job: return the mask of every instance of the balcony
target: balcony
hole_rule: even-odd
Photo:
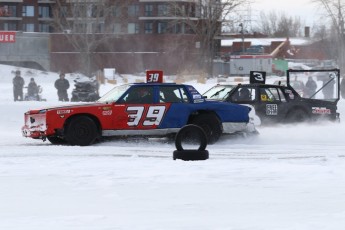
[[[175,3],[180,2],[184,2],[193,3],[193,2],[197,3],[197,0],[173,0],[175,1],[169,0],[139,0],[139,2],[177,2]]]
[[[75,0],[66,0],[66,3],[77,3],[81,4],[84,3],[82,4],[89,3],[96,3],[101,2],[106,0],[89,0],[85,1]]]
[[[0,3],[23,3],[23,0],[0,0]]]
[[[53,18],[51,17],[39,17],[38,20],[41,21],[53,21]]]
[[[22,17],[11,17],[5,16],[7,17],[0,17],[0,21],[18,21],[22,20]]]
[[[147,17],[149,16],[142,16],[144,17],[139,17],[139,20],[181,20],[179,21],[185,20],[196,21],[200,19],[201,18],[194,17],[190,17],[174,16],[153,16]]]
[[[51,4],[56,3],[56,0],[38,0],[38,4]]]

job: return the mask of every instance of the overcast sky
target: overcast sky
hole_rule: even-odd
[[[305,22],[306,26],[312,26],[320,18],[321,12],[320,8],[318,4],[312,2],[312,0],[253,0],[256,2],[252,4],[251,10],[253,15],[258,14],[263,10],[266,14],[272,10],[277,11],[277,13],[284,12],[289,16],[300,16],[303,22]]]

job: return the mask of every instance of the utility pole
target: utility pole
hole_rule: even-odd
[[[242,52],[243,54],[245,50],[244,43],[244,32],[243,23],[240,23],[239,26],[241,27],[240,34],[241,32],[242,44]]]

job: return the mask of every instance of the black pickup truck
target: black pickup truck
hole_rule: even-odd
[[[228,84],[218,84],[207,91],[202,95],[211,100],[219,100],[233,103],[249,105],[255,109],[256,114],[260,119],[262,124],[269,124],[275,122],[283,123],[312,121],[326,119],[324,120],[339,121],[340,119],[337,110],[337,103],[340,97],[340,73],[339,69],[332,69],[328,70],[287,70],[286,79],[282,80],[272,79],[270,84],[266,84],[266,77],[264,72],[252,72],[250,78],[250,83]],[[297,81],[305,85],[301,88],[300,83],[297,91],[292,85]]]

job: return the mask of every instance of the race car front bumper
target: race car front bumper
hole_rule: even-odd
[[[250,122],[226,122],[224,123],[223,124],[223,133],[230,134],[236,133],[238,132],[253,133],[257,132],[257,131],[254,124]]]

